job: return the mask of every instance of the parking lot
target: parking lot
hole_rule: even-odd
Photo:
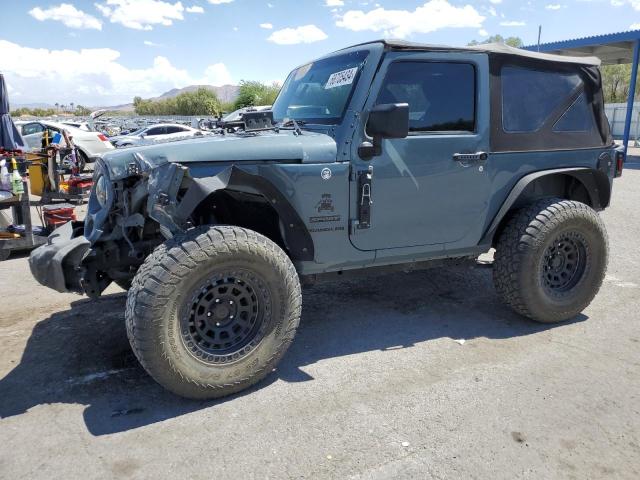
[[[518,317],[500,303],[493,289],[490,267],[441,269],[312,287],[305,292],[302,319],[297,338],[276,372],[251,390],[219,401],[193,402],[165,393],[138,365],[127,342],[123,317],[125,294],[113,285],[99,302],[57,293],[38,285],[29,274],[26,254],[0,263],[0,287],[5,293],[0,315],[0,478],[145,478],[170,474],[176,478],[622,478],[640,478],[640,225],[640,163],[631,163],[615,184],[612,206],[603,215],[609,232],[610,262],[604,285],[592,305],[578,319],[559,325],[539,325]]]

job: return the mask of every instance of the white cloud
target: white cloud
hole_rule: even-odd
[[[342,0],[326,0],[325,2],[325,6],[330,7],[339,7],[344,6],[344,1]]]
[[[270,23],[261,23],[259,26],[264,29],[273,29],[273,25]]]
[[[501,26],[510,27],[517,27],[524,26],[527,24],[523,21],[503,21],[499,23]]]
[[[53,50],[26,47],[4,40],[0,40],[0,49],[3,53],[3,72],[21,97],[22,103],[37,102],[73,102],[92,106],[111,105],[130,102],[134,96],[150,97],[158,95],[172,88],[180,88],[193,84],[205,84],[220,85],[233,83],[232,77],[224,64],[218,63],[208,66],[201,75],[192,75],[188,71],[174,67],[166,57],[156,56],[151,65],[142,68],[130,69],[119,63],[120,52],[111,48],[67,50]]]
[[[562,5],[558,4],[549,4],[545,6],[545,9],[550,10],[558,10],[562,8]]]
[[[617,7],[622,6],[628,4],[633,7],[636,11],[640,11],[640,0],[611,0],[612,5]]]
[[[204,11],[203,7],[196,5],[194,5],[186,8],[186,12],[191,13],[204,13]]]
[[[235,0],[208,0],[209,3],[214,5],[225,4],[233,2]]]
[[[287,45],[305,43],[311,43],[323,40],[329,37],[317,26],[311,24],[294,28],[286,28],[273,32],[268,38],[268,40],[274,43],[282,45]]]
[[[36,7],[28,12],[34,18],[40,21],[51,20],[62,22],[66,26],[72,28],[102,30],[102,23],[99,19],[80,10],[76,9],[74,5],[65,3],[61,3],[60,5],[51,7],[43,10],[41,7]]]
[[[629,26],[629,30],[640,30],[640,23],[635,23]]]
[[[154,47],[162,47],[163,45],[161,44],[146,40],[142,43],[144,43],[144,45]]]
[[[490,0],[490,3],[495,4],[501,4],[502,2],[502,0]]]
[[[201,81],[192,83],[207,84],[218,86],[232,84],[233,80],[225,64],[223,63],[217,63],[209,66],[205,69],[204,77]]]
[[[484,29],[480,29],[478,32],[478,33],[481,37],[485,37],[489,36],[488,32]]]
[[[174,20],[184,20],[183,16],[184,8],[181,2],[170,3],[159,0],[106,0],[106,3],[95,3],[95,7],[107,18],[113,23],[119,23],[126,27],[141,30],[152,30],[153,25],[159,25],[168,26],[172,25]]]
[[[387,10],[383,8],[377,8],[366,13],[359,10],[349,10],[336,22],[337,26],[356,31],[370,30],[376,32],[382,31],[385,35],[400,38],[404,38],[415,33],[429,33],[445,28],[481,28],[485,18],[471,4],[460,7],[453,6],[446,0],[430,0],[413,11],[403,10]]]

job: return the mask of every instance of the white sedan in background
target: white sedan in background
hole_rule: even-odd
[[[106,136],[98,132],[91,132],[82,130],[66,124],[44,120],[36,121],[19,121],[15,122],[16,126],[20,132],[25,144],[29,150],[39,150],[42,145],[42,140],[45,130],[52,132],[61,132],[65,129],[73,138],[73,142],[77,147],[83,164],[93,161],[103,154],[114,149],[114,147]]]
[[[190,138],[203,135],[203,131],[181,124],[155,124],[137,130],[126,135],[116,136],[110,138],[111,143],[116,147],[121,147],[141,145],[146,145],[152,143]]]

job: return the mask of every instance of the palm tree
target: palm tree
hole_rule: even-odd
[[[74,102],[70,102],[70,108],[71,112],[74,112]]]
[[[59,108],[59,103],[56,102],[55,104],[56,110],[57,112]]]

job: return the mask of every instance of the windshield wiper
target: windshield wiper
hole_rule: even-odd
[[[290,127],[294,127],[294,130],[297,135],[301,135],[302,131],[300,127],[306,125],[304,124],[308,123],[303,120],[296,120],[292,118],[278,126],[284,128]]]

